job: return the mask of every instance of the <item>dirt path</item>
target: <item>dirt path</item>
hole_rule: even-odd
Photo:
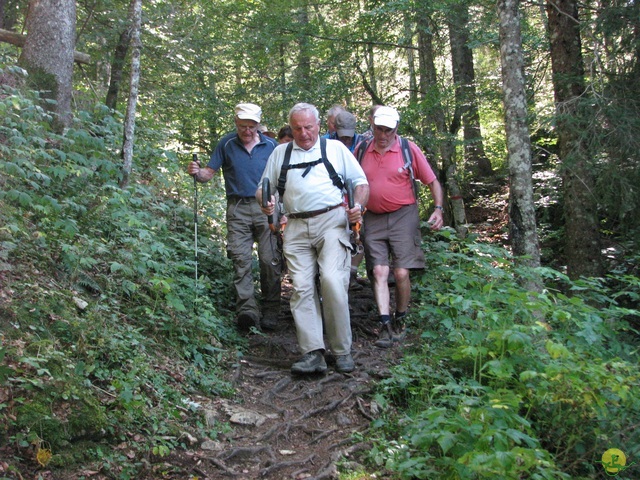
[[[247,356],[242,359],[234,370],[232,380],[238,394],[231,400],[212,399],[205,406],[210,423],[218,425],[229,422],[234,428],[216,442],[204,442],[199,449],[182,456],[184,470],[201,479],[337,479],[336,461],[352,462],[351,470],[356,470],[360,455],[370,449],[370,445],[353,440],[353,433],[364,433],[378,413],[377,405],[372,400],[372,383],[388,375],[388,366],[398,361],[399,349],[381,350],[372,344],[377,337],[374,300],[370,286],[365,284],[361,290],[349,293],[354,339],[352,350],[357,369],[348,375],[335,372],[333,357],[326,355],[329,370],[326,375],[292,376],[289,366],[299,358],[293,321],[288,306],[288,294],[282,302],[286,310],[281,316],[277,331],[263,335],[252,335]],[[167,463],[175,465],[177,459],[168,459]]]

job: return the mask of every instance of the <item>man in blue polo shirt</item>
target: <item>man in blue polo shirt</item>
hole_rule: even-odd
[[[258,130],[262,112],[260,106],[249,103],[240,103],[235,108],[235,119],[236,130],[224,136],[217,145],[207,166],[202,168],[195,162],[189,163],[188,172],[199,182],[208,182],[219,169],[223,171],[227,200],[227,256],[232,260],[235,271],[234,282],[236,293],[236,310],[238,327],[245,331],[260,324],[264,329],[275,329],[280,309],[281,277],[281,262],[275,235],[270,231],[267,219],[255,200],[255,192],[268,159],[277,144],[275,140],[262,134]],[[262,314],[255,294],[252,273],[252,252],[255,241],[258,245],[262,302]]]

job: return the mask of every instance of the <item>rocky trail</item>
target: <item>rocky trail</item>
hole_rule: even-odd
[[[354,339],[352,351],[357,370],[348,374],[336,373],[330,352],[325,355],[330,370],[323,375],[292,376],[289,366],[299,358],[293,320],[288,305],[288,294],[283,297],[283,311],[276,331],[250,335],[247,353],[232,370],[230,379],[237,392],[232,399],[201,399],[209,424],[229,423],[233,428],[215,441],[202,442],[196,449],[167,457],[165,462],[181,470],[192,478],[205,479],[337,479],[337,462],[348,465],[349,470],[357,471],[359,461],[372,446],[366,442],[359,442],[354,434],[365,434],[372,420],[380,414],[378,406],[372,399],[374,382],[388,375],[389,367],[398,361],[400,348],[382,349],[375,347],[377,320],[372,290],[366,281],[362,281],[362,289],[350,292],[350,306]],[[289,290],[285,277],[285,292]]]

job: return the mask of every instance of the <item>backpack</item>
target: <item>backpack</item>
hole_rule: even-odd
[[[320,140],[321,154],[321,158],[315,161],[290,165],[290,160],[293,148],[293,142],[289,142],[285,151],[285,155],[278,180],[277,188],[281,201],[284,197],[286,179],[288,170],[303,168],[305,169],[301,177],[305,177],[313,166],[323,163],[328,172],[334,186],[335,186],[342,192],[344,188],[344,184],[342,180],[335,170],[332,164],[328,161],[326,153],[326,138],[321,137]]]
[[[419,186],[417,181],[416,181],[413,169],[413,162],[414,158],[409,145],[409,142],[405,137],[399,136],[401,144],[401,149],[404,160],[404,164],[401,168],[408,171],[410,176],[413,189],[414,196],[417,201],[418,198]],[[367,138],[359,143],[356,148],[354,155],[360,164],[367,149],[373,140],[373,138]]]

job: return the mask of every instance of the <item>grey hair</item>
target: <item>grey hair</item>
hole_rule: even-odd
[[[295,114],[306,111],[310,112],[314,115],[316,122],[320,123],[320,118],[318,109],[314,105],[307,103],[299,103],[294,105],[289,112],[289,121],[291,121],[291,117]]]
[[[340,112],[346,111],[344,107],[338,104],[334,104],[327,112],[326,116],[329,117],[333,117],[337,116]]]

